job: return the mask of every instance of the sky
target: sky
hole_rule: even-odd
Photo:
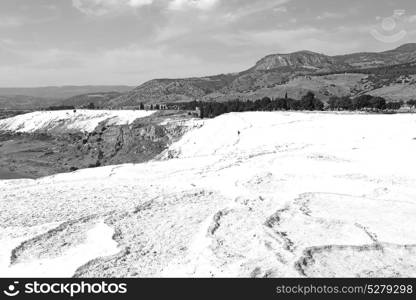
[[[365,51],[381,51],[391,49],[405,43],[416,42],[416,4],[412,0],[201,0],[0,0],[0,87],[80,85],[138,85],[153,78],[174,78],[200,76],[237,72],[250,68],[260,59],[269,54],[309,50],[331,55]]]

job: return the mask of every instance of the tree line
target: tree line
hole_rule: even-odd
[[[224,102],[214,102],[195,101],[183,103],[175,103],[179,108],[185,110],[198,110],[200,118],[212,118],[230,112],[263,111],[321,111],[325,110],[340,111],[355,111],[359,110],[374,111],[399,110],[404,104],[404,102],[387,102],[384,98],[370,95],[362,95],[354,98],[350,97],[331,97],[327,104],[317,98],[313,92],[309,92],[300,100],[296,100],[286,97],[273,99],[266,97],[253,101],[242,101],[238,99]],[[416,100],[410,100],[406,104],[416,107]]]

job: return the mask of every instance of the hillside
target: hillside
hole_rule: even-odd
[[[192,129],[163,153],[160,158],[146,163],[112,166],[84,170],[33,180],[0,180],[0,244],[0,276],[11,277],[160,277],[416,277],[416,271],[416,214],[415,133],[408,129],[414,127],[414,116],[409,114],[381,115],[319,113],[254,112],[227,114],[214,119],[185,121]]]
[[[160,79],[152,80],[119,97],[111,100],[109,105],[114,107],[127,106],[136,106],[141,103],[147,104],[154,103],[166,103],[190,101],[197,98],[201,98],[209,94],[213,93],[222,89],[231,83],[235,79],[234,75],[228,74],[230,75],[221,75],[209,77],[182,79]]]
[[[360,68],[377,67],[388,66],[406,63],[412,62],[416,62],[416,43],[402,45],[395,49],[379,53],[359,53],[340,56],[335,56],[334,58],[337,62],[342,63],[354,67]]]
[[[155,111],[118,111],[114,110],[110,111],[106,110],[78,110],[74,111],[68,110],[62,110],[58,111],[42,111],[19,115],[11,118],[0,120],[0,131],[7,132],[33,133],[35,132],[40,133],[61,132],[65,133],[72,132],[92,132],[99,124],[106,125],[122,125],[131,124],[134,120],[152,115]]]
[[[211,100],[224,101],[237,98],[244,99],[255,99],[265,96],[278,97],[288,92],[292,98],[298,98],[308,90],[314,91],[325,100],[332,95],[343,95],[349,92],[354,95],[384,87],[400,79],[402,68],[416,61],[416,44],[407,44],[392,50],[378,53],[359,53],[337,56],[329,56],[308,51],[303,51],[287,54],[275,54],[267,56],[257,62],[252,68],[239,73],[200,78],[176,79],[158,79],[152,80],[117,98],[110,101],[109,106],[116,107],[137,106],[141,103],[164,103],[183,102],[195,100]],[[337,78],[333,81],[320,77],[326,74],[337,74],[354,73],[359,74],[362,69],[362,76],[354,75],[345,80],[348,85],[344,84]],[[310,78],[314,81],[320,82],[325,81],[325,86],[309,84],[305,85],[297,85],[303,78]],[[406,75],[416,74],[416,69],[413,65],[407,69]],[[389,98],[396,99],[401,97],[397,93]],[[383,82],[379,79],[388,76],[388,82]],[[364,78],[369,78],[367,85]],[[350,83],[356,79],[356,83]]]
[[[265,71],[285,67],[289,67],[293,69],[300,68],[304,68],[314,70],[324,70],[333,71],[342,70],[348,67],[348,65],[344,65],[339,63],[336,59],[326,55],[309,51],[302,51],[289,54],[281,54],[269,55],[257,62],[253,69],[257,71]]]
[[[55,105],[59,105],[61,101],[60,99],[52,98],[44,98],[31,96],[21,95],[0,95],[0,109],[15,110],[30,110],[43,108]]]

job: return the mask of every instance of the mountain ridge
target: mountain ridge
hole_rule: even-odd
[[[273,95],[281,95],[282,91],[277,91],[299,76],[318,76],[331,73],[356,72],[362,69],[377,68],[407,63],[416,62],[416,43],[409,43],[388,51],[378,52],[363,52],[331,56],[306,50],[283,54],[270,54],[260,59],[249,69],[236,73],[199,77],[172,79],[167,78],[151,80],[120,96],[109,101],[109,107],[129,107],[136,106],[142,103],[146,104],[165,103],[186,102],[195,100],[218,101],[224,101],[237,98],[252,99],[274,93]],[[330,96],[331,92],[317,90],[318,95],[325,98]],[[300,94],[304,87],[300,86],[293,94]],[[357,81],[357,85],[362,84]]]

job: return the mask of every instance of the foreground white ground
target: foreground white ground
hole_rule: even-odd
[[[9,131],[27,133],[51,131],[55,130],[66,131],[76,131],[91,132],[102,122],[106,122],[110,125],[124,125],[131,124],[134,120],[152,115],[155,111],[125,110],[63,110],[59,111],[40,111],[16,116],[8,119],[0,120],[0,131]]]
[[[34,180],[0,181],[0,275],[31,276],[34,266],[43,265],[41,274],[52,276],[162,276],[211,277],[238,276],[245,277],[312,276],[416,276],[416,117],[412,115],[363,115],[304,113],[242,113],[224,115],[213,120],[195,121],[195,129],[189,132],[157,161],[138,165],[128,165],[91,169]]]

